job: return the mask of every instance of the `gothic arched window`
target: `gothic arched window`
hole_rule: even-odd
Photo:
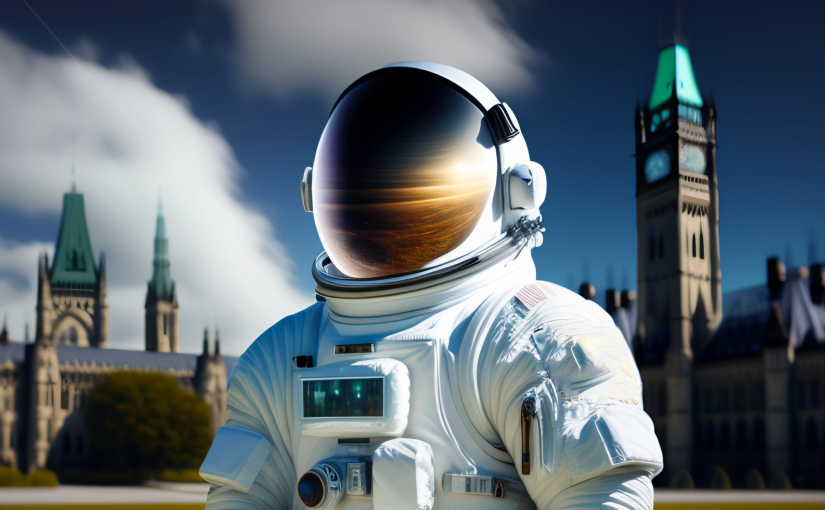
[[[649,239],[649,256],[651,262],[655,259],[655,238],[653,233],[651,233]]]
[[[816,421],[812,418],[809,418],[806,424],[805,438],[805,442],[806,448],[811,449],[817,449],[819,446],[819,440]]]
[[[67,410],[69,407],[69,394],[68,385],[66,381],[61,382],[61,409]]]
[[[703,233],[700,229],[700,236],[699,249],[700,259],[704,259],[705,257],[704,240]]]
[[[747,428],[745,423],[743,420],[739,420],[735,426],[734,439],[734,445],[735,449],[739,451],[743,451],[747,450],[748,443],[747,432]]]
[[[720,426],[719,435],[719,449],[725,451],[730,450],[730,429],[729,425],[727,421],[723,421]]]
[[[765,427],[764,422],[760,417],[753,423],[752,446],[753,450],[758,451],[764,451],[766,443],[765,438]]]
[[[716,443],[715,438],[715,428],[713,422],[708,422],[706,425],[705,441],[704,442],[705,446],[708,451],[714,451]]]
[[[697,249],[696,238],[695,234],[693,234],[692,241],[692,257],[694,257],[694,259],[697,255]]]

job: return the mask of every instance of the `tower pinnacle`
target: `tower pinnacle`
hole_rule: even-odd
[[[171,277],[169,256],[168,251],[168,241],[165,230],[165,220],[162,207],[162,202],[159,198],[158,207],[158,211],[156,223],[156,233],[154,241],[154,251],[152,283],[158,300],[165,301],[172,301],[174,292],[174,281]]]
[[[162,203],[159,197],[154,244],[153,269],[152,278],[149,282],[145,308],[146,312],[146,351],[178,352],[178,304],[175,289],[175,283],[171,276],[168,248],[168,241],[165,229],[165,220],[162,207]]]

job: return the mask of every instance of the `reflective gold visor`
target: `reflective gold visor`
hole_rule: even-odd
[[[448,85],[420,73],[397,69],[376,75],[359,84],[343,97],[331,115],[318,146],[313,171],[313,205],[316,224],[323,244],[331,260],[342,273],[355,278],[371,278],[412,272],[454,249],[467,239],[480,219],[494,187],[498,165],[496,152],[484,113],[463,95]]]

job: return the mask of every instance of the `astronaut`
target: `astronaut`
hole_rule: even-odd
[[[269,328],[246,350],[230,377],[227,422],[219,431],[199,472],[211,484],[206,509],[481,510],[604,508],[651,509],[653,501],[652,479],[662,468],[662,454],[650,420],[642,406],[640,376],[626,342],[608,314],[596,304],[552,283],[536,281],[531,249],[542,244],[541,207],[548,187],[543,166],[531,161],[514,112],[476,79],[455,68],[429,63],[401,61],[365,75],[345,90],[334,106],[319,143],[313,166],[305,171],[301,189],[305,210],[312,212],[324,249],[312,267],[319,302]]]

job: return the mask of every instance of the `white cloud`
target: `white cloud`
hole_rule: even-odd
[[[236,55],[245,82],[254,90],[263,90],[282,98],[310,91],[334,98],[359,76],[392,62],[411,60],[430,61],[457,67],[473,75],[486,84],[496,93],[518,92],[531,88],[534,83],[530,68],[544,60],[543,56],[529,46],[506,22],[500,10],[489,0],[355,0],[351,1],[323,0],[265,2],[254,0],[227,0],[226,4],[234,15],[237,42]]]
[[[288,313],[292,313],[311,303],[313,298],[297,288],[291,275],[294,267],[266,217],[246,205],[236,181],[242,172],[228,143],[213,126],[195,119],[184,101],[156,88],[136,64],[126,58],[118,69],[105,68],[92,62],[51,57],[28,50],[0,33],[0,171],[0,207],[22,214],[52,214],[57,228],[63,193],[69,189],[72,136],[76,139],[77,187],[85,196],[86,213],[95,251],[106,251],[109,289],[111,347],[143,348],[143,304],[151,265],[158,191],[162,190],[172,266],[180,303],[181,351],[199,351],[203,325],[219,323],[224,351],[239,354],[263,330]],[[13,243],[0,239],[0,313],[7,310],[13,337],[22,338],[24,316],[34,323],[37,252],[54,247],[41,243]]]

